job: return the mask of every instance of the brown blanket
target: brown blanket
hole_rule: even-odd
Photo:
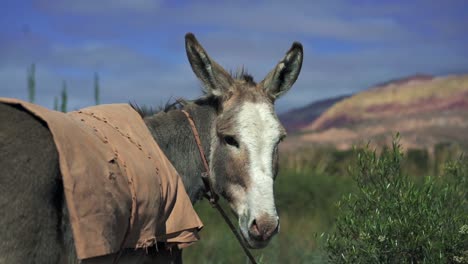
[[[78,258],[83,259],[115,253],[122,248],[142,248],[151,246],[158,241],[172,243],[182,247],[198,240],[197,232],[203,225],[194,210],[178,174],[151,135],[139,114],[127,104],[116,104],[95,106],[65,114],[19,100],[0,97],[0,102],[10,104],[20,105],[32,114],[46,122],[52,134],[58,151],[65,196],[70,218]]]

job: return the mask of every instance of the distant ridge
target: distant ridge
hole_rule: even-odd
[[[388,144],[395,133],[400,131],[404,147],[419,148],[431,148],[436,144],[443,142],[457,144],[468,150],[468,74],[439,77],[422,74],[415,75],[380,83],[368,89],[337,101],[312,122],[302,128],[299,136],[291,140],[297,141],[294,145],[333,145],[342,149],[350,148],[354,144],[359,142],[364,143],[370,141],[376,144]]]
[[[351,95],[342,95],[340,96],[334,97],[316,101],[309,104],[305,106],[293,109],[279,115],[279,118],[283,125],[289,133],[293,133],[298,131],[305,127],[311,123],[317,118],[325,111],[337,102],[349,97]]]
[[[436,77],[435,76],[426,74],[418,73],[417,74],[404,77],[390,80],[382,83],[377,84],[370,88],[371,89],[379,89],[384,88],[391,85],[402,85],[407,84],[413,81],[428,81],[432,80]]]

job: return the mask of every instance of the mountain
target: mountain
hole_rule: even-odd
[[[455,143],[468,148],[468,74],[439,77],[435,77],[427,75],[416,75],[383,83],[338,102],[332,106],[312,122],[301,130],[301,135],[295,139],[302,145],[306,142],[312,144],[330,144],[340,148],[348,148],[358,142],[366,142],[370,140],[378,145],[388,143],[396,132],[400,132],[402,136],[402,146],[409,148],[430,148],[439,143]]]
[[[311,123],[329,108],[337,102],[349,97],[351,95],[343,95],[337,97],[329,98],[313,102],[305,106],[298,108],[293,109],[289,111],[279,115],[279,119],[288,132],[289,133],[293,133],[298,131],[302,129]]]
[[[390,85],[402,85],[406,84],[410,82],[419,81],[429,81],[435,78],[435,76],[431,75],[418,73],[418,74],[408,76],[401,78],[391,80],[378,84],[374,85],[371,89],[376,89],[388,87]]]

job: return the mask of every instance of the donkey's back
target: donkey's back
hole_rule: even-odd
[[[45,123],[20,107],[0,103],[0,264],[9,263],[74,263],[91,264],[112,263],[117,255],[113,254],[87,259],[81,262],[77,260],[67,209],[65,203],[57,150],[51,133]],[[157,251],[153,248],[144,249],[124,249],[119,258],[118,264],[171,263],[182,263],[181,250],[177,249],[167,250],[163,245]]]
[[[51,134],[45,124],[21,109],[13,106],[0,103],[0,210],[1,214],[0,221],[0,263],[59,263],[60,252],[64,251],[62,229],[62,218],[63,194],[59,171],[58,156]]]

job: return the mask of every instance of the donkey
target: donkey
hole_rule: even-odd
[[[188,33],[185,38],[186,52],[193,71],[202,84],[204,95],[196,100],[182,102],[180,106],[144,116],[144,121],[153,136],[181,176],[186,190],[193,204],[204,195],[204,185],[200,175],[205,170],[189,123],[182,110],[188,111],[193,119],[209,162],[210,178],[214,190],[226,200],[238,219],[238,226],[247,245],[251,248],[264,248],[279,230],[279,218],[276,210],[273,192],[273,183],[278,171],[278,145],[287,133],[279,122],[274,110],[274,102],[291,88],[300,73],[303,57],[303,49],[301,43],[295,42],[285,56],[262,82],[256,83],[252,77],[245,72],[232,76],[218,64],[210,58],[193,34]],[[58,155],[51,134],[44,123],[19,108],[0,103],[0,263],[80,263],[75,254],[58,162]],[[119,263],[144,263],[152,261],[181,263],[181,249],[150,251],[127,249],[122,253]],[[105,256],[81,261],[81,263],[111,263],[114,256]]]

